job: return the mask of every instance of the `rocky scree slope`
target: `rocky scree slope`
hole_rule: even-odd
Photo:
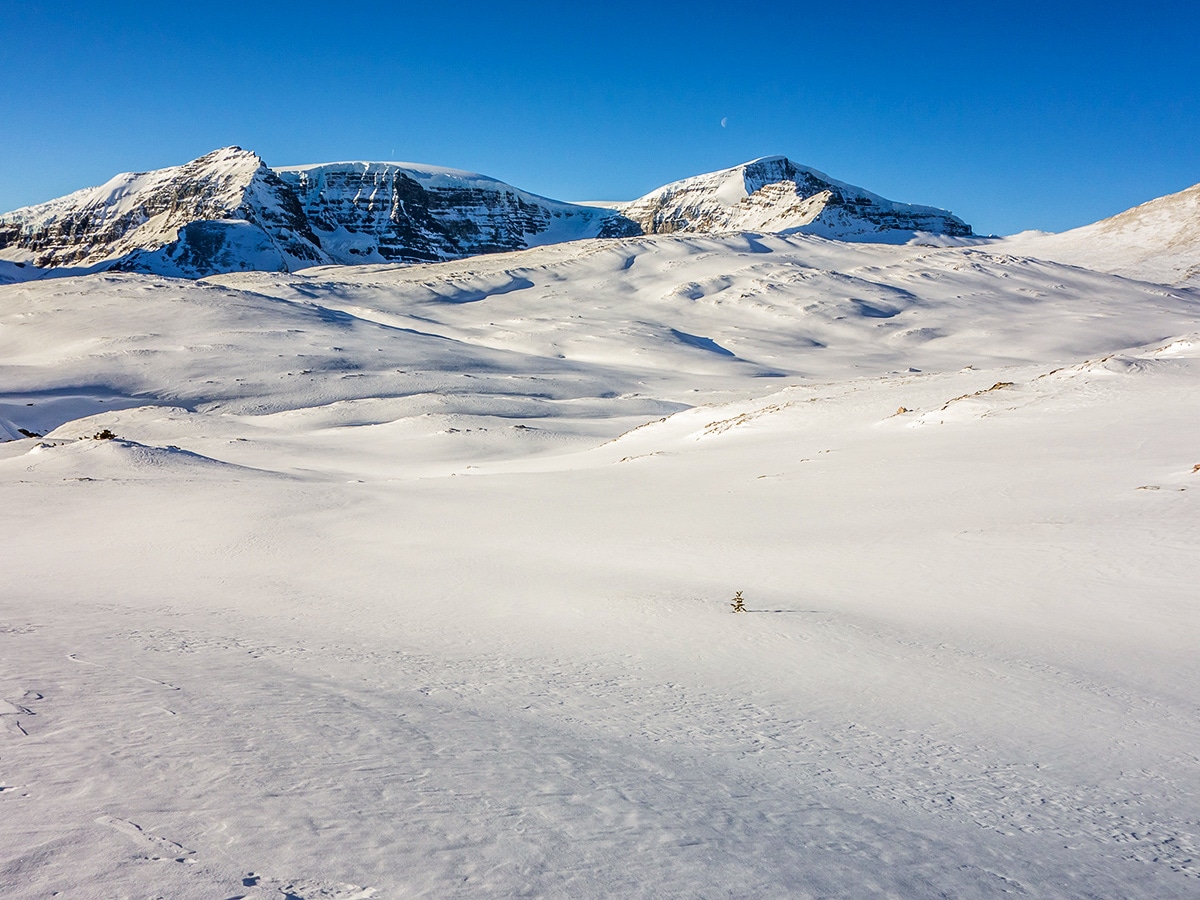
[[[111,269],[193,278],[238,271],[290,271],[315,265],[441,261],[580,239],[674,232],[805,232],[845,240],[903,243],[922,233],[958,237],[972,234],[968,225],[945,210],[894,203],[776,156],[680,181],[617,208],[572,204],[537,196],[481,174],[407,163],[348,162],[272,169],[252,152],[229,146],[179,167],[116,176],[106,184],[0,216],[0,260],[13,264],[0,273],[6,281],[40,277],[48,269],[74,273]]]

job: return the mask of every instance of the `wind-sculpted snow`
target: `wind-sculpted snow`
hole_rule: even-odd
[[[1194,897],[1200,884],[1198,659],[1200,306],[1194,292],[979,248],[848,243],[804,235],[679,235],[568,243],[427,265],[322,266],[297,272],[233,272],[195,281],[116,272],[0,285],[0,651],[0,897],[25,900],[50,896],[362,900],[398,897]]]
[[[1072,358],[1143,341],[1177,330],[1198,308],[1191,296],[1050,263],[991,253],[987,249],[906,247],[845,243],[804,236],[655,237],[609,243],[564,245],[425,267],[363,267],[311,270],[291,277],[252,273],[217,277],[212,281],[294,301],[316,298],[355,316],[545,358],[628,367],[639,378],[710,374],[729,386],[752,385],[764,377],[839,378],[909,369],[942,370],[969,365]],[[681,339],[681,333],[716,343],[726,354]]]
[[[457,414],[495,415],[505,404],[519,417],[556,419],[587,403],[622,422],[628,415],[663,414],[694,402],[693,389],[759,393],[763,379],[833,379],[911,370],[938,371],[1092,355],[1178,331],[1198,307],[1190,295],[1061,266],[966,248],[942,249],[842,243],[809,237],[731,237],[644,237],[609,243],[561,245],[429,266],[359,266],[307,270],[304,274],[233,273],[193,283],[126,273],[7,286],[0,312],[0,413],[39,435],[82,406],[55,399],[90,396],[125,405],[134,397],[190,409],[262,414],[387,398],[437,397]],[[412,405],[373,413],[383,421],[411,416]]]

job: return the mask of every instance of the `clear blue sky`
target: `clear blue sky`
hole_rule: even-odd
[[[395,159],[469,168],[559,199],[630,199],[670,180],[780,153],[896,200],[946,206],[983,232],[1071,228],[1200,181],[1200,2],[943,4],[762,2],[758,3],[375,3],[318,4],[257,2],[52,4],[0,1],[0,211],[45,200],[128,171],[180,164],[219,146],[238,143],[276,165],[355,159]]]

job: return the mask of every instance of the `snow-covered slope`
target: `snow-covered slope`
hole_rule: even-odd
[[[1194,897],[1200,880],[1199,682],[1200,482],[1200,306],[1194,293],[981,249],[846,243],[807,236],[661,235],[557,245],[431,265],[320,267],[298,273],[236,272],[193,282],[120,272],[0,286],[0,439],[0,500],[9,517],[0,550],[0,896],[17,900],[62,896],[356,900],[402,897]],[[750,613],[731,613],[733,592],[742,590]]]
[[[1192,296],[1060,265],[999,255],[980,249],[856,244],[799,236],[647,236],[608,242],[577,242],[431,265],[327,267],[291,274],[247,272],[214,276],[194,284],[116,273],[7,286],[0,316],[0,380],[9,392],[53,391],[59,396],[139,397],[170,405],[263,414],[378,398],[394,398],[363,416],[403,416],[395,410],[451,408],[488,416],[507,405],[556,432],[554,420],[578,407],[606,410],[618,432],[628,416],[669,412],[696,401],[693,391],[759,394],[767,381],[819,380],[1036,362],[1066,362],[1185,330],[1199,308]],[[0,412],[27,429],[43,433],[54,422],[37,417],[44,401]]]
[[[1200,183],[1183,191],[1155,199],[1107,219],[1060,234],[1024,233],[1005,239],[1005,249],[1010,252],[1050,259],[1125,276],[1171,284],[1190,282],[1200,284]]]
[[[31,280],[44,273],[29,271],[33,268],[29,264],[0,259],[0,284],[9,284],[22,281]]]
[[[857,187],[840,182],[816,170],[793,163],[783,156],[766,157],[725,170],[692,177],[664,186],[621,208],[623,213],[638,224],[645,233],[707,233],[740,231],[814,234],[844,240],[904,243],[922,234],[969,238],[971,227],[946,210],[893,202]]]

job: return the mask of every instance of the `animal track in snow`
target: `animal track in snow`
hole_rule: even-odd
[[[112,816],[106,815],[97,818],[96,822],[113,829],[124,835],[147,853],[146,859],[169,861],[188,864],[195,864],[195,852],[175,842],[144,831],[141,826],[131,821]]]
[[[253,888],[251,892],[241,896],[238,900],[313,900],[368,900],[376,895],[376,889],[345,883],[336,884],[317,880],[299,880],[295,881],[271,878],[267,876],[250,872],[242,881],[242,886]]]

